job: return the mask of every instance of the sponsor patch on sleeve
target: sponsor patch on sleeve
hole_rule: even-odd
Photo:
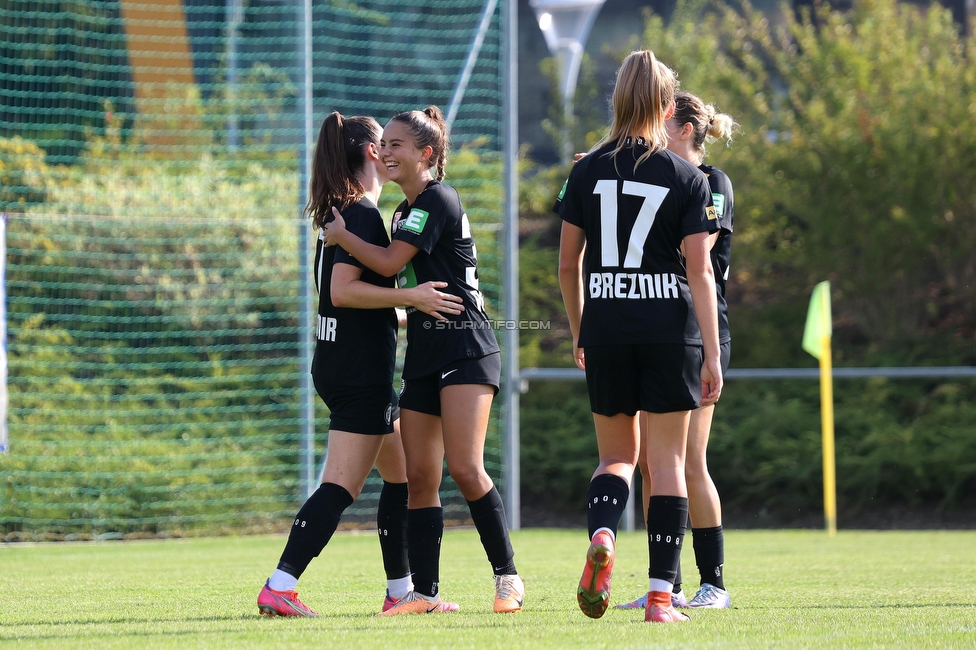
[[[725,197],[724,194],[718,193],[712,193],[712,196],[715,209],[716,212],[719,217],[724,216]]]
[[[406,218],[400,223],[400,228],[418,234],[422,233],[429,215],[427,211],[414,208],[408,213]]]
[[[717,220],[716,210],[714,206],[708,206],[706,209],[706,215],[708,220]]]
[[[568,184],[568,179],[564,183],[557,197],[560,201],[564,198]]]

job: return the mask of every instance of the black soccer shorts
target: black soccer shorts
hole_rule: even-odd
[[[690,410],[699,407],[701,389],[700,374],[703,358],[702,346],[675,344],[623,344],[585,347],[586,381],[593,413],[608,416],[620,414],[634,415],[639,411],[662,413]]]
[[[330,430],[370,435],[384,435],[394,432],[394,422],[399,419],[399,400],[392,384],[362,387],[343,386],[321,382],[313,379],[316,390],[330,410]]]
[[[441,416],[440,390],[448,385],[483,384],[492,386],[496,395],[499,389],[501,369],[500,353],[497,352],[478,358],[456,360],[446,365],[440,371],[418,378],[404,380],[400,396],[400,404],[402,408],[437,416]]]

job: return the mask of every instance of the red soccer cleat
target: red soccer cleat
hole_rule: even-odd
[[[592,618],[599,618],[603,616],[609,605],[609,594],[614,561],[614,540],[607,531],[599,531],[594,535],[586,556],[586,564],[579,585],[577,595],[580,608],[585,615]]]

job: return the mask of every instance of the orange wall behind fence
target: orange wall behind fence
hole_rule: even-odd
[[[200,127],[198,107],[187,101],[190,96],[198,97],[193,69],[193,63],[182,0],[119,0],[128,47],[130,65],[135,86],[140,134],[146,144],[167,146],[185,144],[187,132]]]

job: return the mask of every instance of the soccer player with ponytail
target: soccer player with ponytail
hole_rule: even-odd
[[[649,622],[681,622],[688,618],[672,606],[671,595],[687,520],[688,494],[685,482],[685,452],[691,410],[718,401],[722,387],[714,274],[710,259],[710,233],[719,229],[706,177],[685,160],[667,150],[666,122],[674,113],[677,82],[673,72],[646,50],[630,53],[621,66],[613,94],[613,120],[608,135],[574,167],[560,195],[559,214],[562,219],[559,278],[574,341],[574,360],[585,371],[600,459],[587,495],[589,545],[576,597],[583,614],[597,619],[608,608],[616,531],[627,500],[640,446],[639,417],[645,411],[648,424],[647,462],[654,481],[647,511],[650,578],[645,619]]]
[[[390,179],[399,185],[406,198],[395,210],[392,243],[384,248],[359,237],[348,228],[348,215],[333,211],[337,217],[324,228],[327,244],[338,244],[367,267],[383,276],[398,273],[401,288],[436,278],[448,281],[446,292],[461,297],[465,310],[440,324],[418,310],[408,310],[407,345],[400,398],[402,433],[409,489],[408,522],[408,552],[415,590],[386,615],[437,612],[444,606],[439,595],[439,560],[444,514],[438,494],[444,461],[466,501],[495,576],[495,613],[516,612],[522,608],[524,585],[516,570],[502,499],[484,467],[484,448],[492,400],[500,384],[500,352],[478,285],[477,253],[468,219],[456,190],[443,182],[448,149],[447,127],[440,109],[433,107],[396,114],[384,129],[381,152]]]
[[[398,424],[398,399],[393,387],[397,329],[396,306],[407,305],[441,322],[464,311],[458,297],[442,291],[448,283],[432,281],[406,290],[396,289],[391,273],[384,276],[368,270],[341,248],[326,248],[320,235],[315,254],[315,280],[319,295],[315,351],[311,371],[315,388],[331,411],[326,461],[320,485],[297,513],[278,565],[257,598],[260,613],[270,616],[318,616],[299,600],[296,584],[312,559],[320,554],[337,528],[342,513],[358,497],[374,464],[384,481],[377,514],[378,530],[388,587],[383,610],[396,606],[411,590],[410,569],[406,552],[407,491],[405,462]],[[390,243],[376,203],[388,175],[379,155],[380,127],[372,117],[348,117],[333,112],[323,122],[315,150],[308,205],[304,211],[320,231],[335,207],[345,211],[349,230],[380,247]],[[445,603],[444,611],[457,609],[456,604]]]
[[[677,92],[675,114],[666,121],[668,149],[690,162],[706,175],[713,198],[719,230],[711,235],[711,260],[715,275],[722,376],[728,371],[731,351],[731,338],[725,294],[730,265],[734,216],[734,197],[731,181],[723,171],[704,162],[706,154],[705,142],[720,139],[729,142],[737,125],[731,116],[717,112],[715,108],[691,93]],[[731,607],[730,597],[724,583],[724,538],[720,497],[707,469],[706,452],[715,405],[709,405],[692,411],[688,436],[685,474],[688,491],[693,546],[700,579],[700,587],[689,602],[680,587],[681,574],[680,567],[672,598],[673,603],[679,607],[725,609]],[[639,461],[643,482],[643,502],[646,511],[652,480],[646,460],[646,454],[642,454]],[[646,608],[646,595],[617,608]],[[641,421],[641,448],[646,450],[646,421]]]

